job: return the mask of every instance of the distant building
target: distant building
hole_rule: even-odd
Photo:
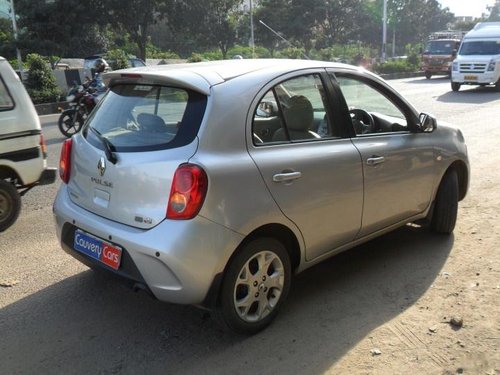
[[[471,16],[457,16],[459,17],[455,17],[455,23],[460,22],[466,23],[474,21],[475,18]]]

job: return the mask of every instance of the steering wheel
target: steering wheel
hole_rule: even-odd
[[[372,115],[368,112],[362,109],[355,108],[349,110],[353,124],[356,134],[364,134],[371,133],[376,131],[376,125]]]

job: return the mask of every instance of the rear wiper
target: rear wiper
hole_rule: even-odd
[[[108,139],[102,136],[102,135],[98,130],[91,126],[90,127],[91,131],[93,132],[102,143],[104,147],[104,151],[107,159],[109,161],[113,164],[116,164],[117,160],[118,160],[116,156],[113,152],[114,150],[114,146],[110,143]]]

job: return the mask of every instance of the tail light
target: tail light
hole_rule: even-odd
[[[192,164],[182,164],[177,169],[174,175],[167,208],[167,219],[185,220],[190,219],[197,215],[203,204],[206,195],[208,184],[208,179],[204,170],[199,166]]]
[[[47,157],[47,148],[45,143],[43,134],[41,134],[40,137],[40,148],[44,159],[48,158]]]
[[[72,140],[68,138],[63,144],[61,151],[59,166],[59,175],[63,182],[67,184],[69,182],[71,170],[71,160]]]

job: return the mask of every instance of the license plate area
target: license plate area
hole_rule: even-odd
[[[106,241],[83,231],[79,229],[75,230],[73,248],[77,251],[86,255],[108,266],[115,270],[119,269],[121,261],[122,252],[121,248]]]
[[[475,75],[465,75],[464,78],[465,81],[477,81],[478,77]]]

